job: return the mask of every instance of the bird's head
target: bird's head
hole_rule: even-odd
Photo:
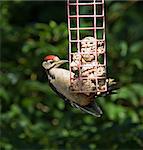
[[[53,55],[49,55],[45,57],[43,62],[42,65],[46,70],[53,69],[51,68],[56,68],[65,63],[69,61],[67,60],[60,60],[58,56]]]

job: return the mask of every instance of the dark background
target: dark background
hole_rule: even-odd
[[[8,150],[15,149],[20,150],[69,149],[92,149],[143,149],[143,143],[142,141],[143,137],[143,18],[143,2],[135,1],[114,2],[110,1],[106,1],[106,28],[107,44],[108,66],[108,76],[116,79],[120,86],[117,94],[98,99],[97,102],[102,108],[104,113],[101,118],[96,118],[90,115],[86,114],[67,105],[50,89],[47,83],[46,75],[41,65],[43,57],[48,54],[54,54],[66,59],[68,54],[68,38],[66,12],[66,3],[62,1],[0,1],[0,27],[1,39],[0,78],[1,120],[0,124],[1,130],[1,138],[0,143],[1,149]]]

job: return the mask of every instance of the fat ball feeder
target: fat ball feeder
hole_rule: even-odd
[[[107,85],[108,81],[106,77],[106,51],[105,28],[105,23],[104,4],[104,0],[87,0],[89,1],[81,0],[67,0],[68,21],[69,43],[69,59],[70,81],[70,88],[71,92],[76,93],[83,93],[88,95],[91,93],[95,93],[98,95],[107,91]],[[82,11],[85,9],[89,10],[85,12]],[[73,75],[74,72],[74,77]]]

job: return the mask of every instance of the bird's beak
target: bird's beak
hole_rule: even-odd
[[[54,63],[55,67],[58,67],[63,64],[68,62],[68,60],[60,60],[55,62]]]

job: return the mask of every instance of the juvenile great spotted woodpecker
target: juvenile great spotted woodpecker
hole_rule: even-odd
[[[59,67],[61,66],[61,65],[68,62],[68,60],[60,60],[59,57],[53,55],[49,55],[45,57],[43,62],[42,65],[44,68],[46,72],[48,77],[48,81],[50,86],[60,97],[73,106],[77,108],[94,116],[99,117],[102,115],[102,111],[99,106],[97,106],[96,102],[96,98],[94,98],[98,95],[96,95],[93,93],[92,93],[89,95],[87,95],[83,93],[72,93],[70,90],[70,71]],[[108,81],[110,84],[111,85],[115,83],[110,81]],[[110,94],[110,91],[108,91],[107,94]],[[72,76],[74,76],[74,73],[72,73]],[[104,95],[105,97],[106,93],[103,93]]]

